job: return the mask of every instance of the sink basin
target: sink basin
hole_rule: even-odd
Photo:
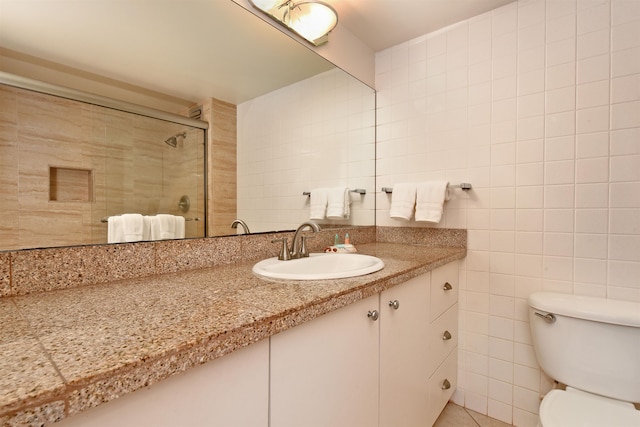
[[[384,268],[384,262],[380,259],[372,256],[359,254],[313,253],[307,258],[284,261],[279,261],[277,257],[266,259],[255,264],[252,270],[258,275],[269,278],[295,280],[317,280],[345,278],[359,276],[375,272]]]

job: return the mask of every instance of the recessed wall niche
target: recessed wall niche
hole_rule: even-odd
[[[49,169],[49,200],[63,202],[91,202],[93,199],[93,171],[88,169],[83,169],[56,167],[51,166]]]

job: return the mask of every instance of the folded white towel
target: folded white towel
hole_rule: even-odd
[[[137,214],[125,214],[117,216],[111,216],[107,219],[108,229],[108,243],[132,242],[150,239],[150,223],[148,217]]]
[[[344,194],[344,219],[349,219],[350,217],[350,213],[351,195],[351,191],[347,188],[346,187]]]
[[[142,239],[143,241],[147,241],[151,240],[151,231],[152,217],[150,216],[145,215],[144,217],[143,215],[143,234]]]
[[[415,215],[416,221],[422,221],[438,223],[442,216],[444,202],[450,198],[448,194],[448,187],[449,183],[446,181],[432,181],[417,184],[416,211]]]
[[[182,216],[175,216],[175,237],[176,239],[181,238],[185,238],[185,218]]]
[[[175,218],[173,215],[165,214],[159,214],[151,218],[151,240],[158,240],[171,239],[175,238]]]
[[[345,187],[337,187],[328,189],[327,206],[327,218],[332,219],[348,219],[350,214],[350,198],[349,189]]]
[[[143,239],[144,223],[143,216],[140,214],[123,214],[120,218],[120,223],[122,227],[124,236],[124,242],[130,242],[140,241]]]
[[[318,188],[311,190],[310,198],[310,219],[314,219],[319,220],[324,219],[327,206],[328,196],[328,188]]]
[[[392,195],[390,211],[390,217],[394,219],[403,220],[407,221],[411,219],[416,201],[416,183],[399,183],[394,185]]]
[[[124,242],[124,231],[120,220],[120,216],[111,216],[107,218],[108,228],[108,243],[117,243]]]

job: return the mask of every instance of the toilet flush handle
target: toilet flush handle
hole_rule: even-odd
[[[556,320],[556,318],[554,314],[550,313],[545,314],[534,311],[534,314],[539,317],[546,321],[548,323],[554,323]]]

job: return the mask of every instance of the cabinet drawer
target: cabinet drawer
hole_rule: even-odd
[[[454,261],[438,268],[432,271],[431,276],[430,309],[430,320],[433,321],[456,302],[458,298],[458,262]]]
[[[429,381],[429,416],[427,425],[432,425],[440,414],[451,397],[457,386],[457,348],[454,352],[453,350],[432,376]]]
[[[429,376],[441,365],[444,360],[458,344],[458,304],[456,303],[432,323],[429,328],[429,335],[428,339],[429,345],[429,355],[428,359],[429,363]]]

